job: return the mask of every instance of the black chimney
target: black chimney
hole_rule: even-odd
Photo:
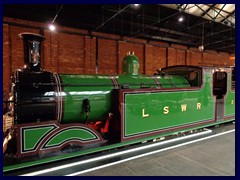
[[[23,33],[19,34],[19,37],[23,39],[24,51],[24,65],[25,63],[24,69],[36,72],[41,71],[41,56],[41,43],[45,38],[42,36],[38,34],[30,33]]]

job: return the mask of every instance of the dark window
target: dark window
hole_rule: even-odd
[[[216,99],[220,99],[224,97],[222,96],[225,95],[227,90],[227,73],[225,72],[215,72],[213,75],[213,94],[218,98]]]

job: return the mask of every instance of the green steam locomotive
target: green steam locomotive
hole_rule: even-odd
[[[40,58],[41,50],[41,44],[45,37],[30,33],[23,33],[19,35],[23,39],[24,47],[24,68],[16,70],[12,82],[12,90],[10,100],[9,112],[3,116],[3,137],[4,171],[41,163],[62,159],[119,147],[166,136],[180,132],[184,132],[228,122],[235,120],[235,84],[234,67],[213,67],[179,66],[165,67],[152,76],[140,75],[138,58],[131,52],[123,59],[121,75],[90,75],[68,74],[59,74],[47,71],[41,68]]]

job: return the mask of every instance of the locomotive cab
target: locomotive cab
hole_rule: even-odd
[[[214,101],[215,111],[215,121],[223,121],[228,111],[230,112],[234,111],[234,100],[233,95],[235,91],[235,67],[207,67],[187,66],[183,66],[175,66],[164,68],[158,71],[158,74],[162,74],[166,76],[173,75],[178,75],[183,77],[187,80],[190,85],[192,89],[199,89],[199,90],[203,89],[207,81],[212,83],[211,87],[208,87],[211,92],[211,97]]]
[[[225,113],[228,106],[225,105],[233,105],[235,100],[236,99],[231,99],[230,101],[228,97],[235,91],[235,68],[233,67],[225,67],[219,68],[217,67],[213,69],[213,75],[212,73],[213,82],[212,93],[216,100],[216,121],[224,120]],[[228,102],[229,100],[229,104]]]
[[[169,75],[177,75],[182,77],[186,79],[191,87],[200,87],[202,84],[202,69],[201,67],[191,66],[171,66],[173,67],[168,67],[158,70],[158,74]]]

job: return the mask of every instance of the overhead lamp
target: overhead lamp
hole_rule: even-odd
[[[199,51],[202,52],[204,51],[204,46],[202,45],[200,46],[199,47]]]
[[[139,8],[141,4],[132,4],[132,6],[131,4],[132,8],[137,9]]]
[[[51,31],[55,31],[56,27],[55,27],[54,23],[60,12],[63,6],[63,3],[58,10],[56,14],[51,23],[52,24],[48,24],[50,25],[48,26]]]
[[[180,16],[178,20],[179,22],[183,22],[184,20],[183,16]]]
[[[204,51],[204,24],[206,23],[203,23],[202,31],[202,35],[201,40],[202,41],[200,46],[199,47],[199,51],[202,52]]]
[[[51,31],[55,31],[56,28],[54,24],[50,24],[49,27],[49,28]]]

